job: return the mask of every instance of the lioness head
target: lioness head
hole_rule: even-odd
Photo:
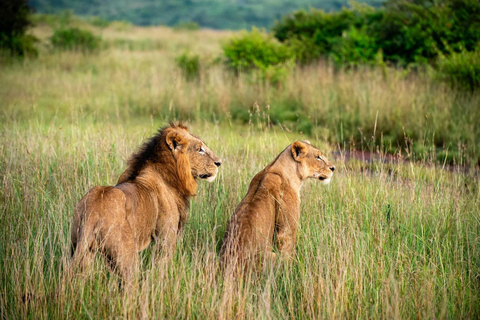
[[[187,131],[186,127],[176,126],[166,137],[166,142],[169,147],[177,158],[177,162],[181,159],[180,154],[187,155],[191,173],[194,179],[205,179],[210,182],[214,180],[218,171],[218,168],[222,162],[220,158],[210,150],[206,144],[199,138],[193,135]]]
[[[293,159],[296,161],[299,173],[303,179],[310,178],[319,179],[322,183],[327,184],[329,183],[333,175],[333,171],[335,170],[335,166],[324,156],[320,150],[313,146],[307,141],[295,141],[291,146],[291,151]]]

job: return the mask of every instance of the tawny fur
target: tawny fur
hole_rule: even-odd
[[[171,125],[160,131],[143,145],[137,153],[133,154],[128,163],[128,168],[120,177],[116,186],[98,186],[90,190],[81,200],[76,207],[71,236],[72,242],[74,266],[84,268],[91,263],[96,252],[103,253],[113,268],[127,281],[131,281],[138,264],[138,252],[145,249],[153,239],[157,240],[164,253],[170,254],[174,251],[177,238],[187,218],[190,197],[196,194],[198,178],[213,180],[221,163],[220,159],[198,138],[189,133],[183,124]]]
[[[237,207],[228,225],[221,251],[223,262],[230,265],[238,265],[260,256],[264,258],[274,257],[275,255],[272,251],[274,247],[274,234],[277,250],[286,258],[290,257],[294,251],[296,235],[300,214],[300,197],[299,192],[303,182],[308,178],[316,178],[328,184],[333,174],[334,167],[319,150],[306,141],[296,141],[285,149],[273,162],[255,176],[250,185],[246,196]]]

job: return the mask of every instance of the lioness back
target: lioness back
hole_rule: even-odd
[[[323,155],[320,151],[307,142],[296,141],[285,149],[273,162],[255,176],[252,181],[245,197],[237,207],[229,222],[220,254],[224,263],[233,265],[242,264],[251,259],[259,256],[268,257],[276,256],[272,251],[276,245],[278,251],[287,257],[293,253],[300,212],[300,199],[299,192],[303,182],[308,178],[314,178],[329,182],[333,174],[334,167]]]

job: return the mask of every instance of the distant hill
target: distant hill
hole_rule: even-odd
[[[348,0],[139,0],[135,1],[129,0],[29,0],[30,5],[39,13],[56,13],[60,11],[71,9],[76,15],[97,16],[110,20],[125,20],[137,25],[167,25],[172,26],[184,22],[195,22],[204,27],[219,29],[247,29],[253,26],[268,28],[283,15],[302,8],[307,9],[311,7],[323,9],[328,12],[338,10],[348,5]],[[367,3],[375,7],[380,6],[383,0],[365,0],[357,2]]]

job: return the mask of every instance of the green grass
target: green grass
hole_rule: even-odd
[[[185,81],[173,63],[179,48],[203,53],[207,59],[218,54],[224,34],[203,30],[184,33],[163,28],[135,28],[120,32],[105,27],[102,36],[105,41],[146,39],[166,45],[159,48],[111,47],[93,56],[74,52],[59,53],[43,48],[38,59],[3,63],[0,78],[0,318],[44,319],[69,318],[315,318],[480,318],[480,189],[477,171],[461,166],[445,167],[434,160],[436,151],[448,152],[448,147],[428,146],[430,137],[444,134],[449,141],[460,141],[465,137],[477,144],[478,94],[464,95],[430,82],[420,75],[404,77],[396,70],[359,70],[335,72],[327,66],[319,65],[296,71],[281,88],[255,84],[244,77],[234,78],[217,65],[201,73],[198,81]],[[166,261],[157,256],[154,243],[140,254],[142,263],[134,291],[127,294],[118,289],[119,278],[109,272],[103,260],[98,258],[92,270],[68,280],[63,277],[70,255],[70,230],[75,205],[93,185],[114,185],[130,154],[160,127],[178,117],[190,119],[190,129],[224,160],[218,177],[212,185],[201,180],[198,194],[191,202],[189,221],[172,260]],[[330,185],[324,187],[312,179],[302,189],[301,219],[295,256],[290,263],[277,261],[258,274],[250,274],[237,285],[222,276],[217,253],[229,218],[244,195],[251,179],[293,140],[308,138],[332,159],[332,151],[358,149],[362,145],[368,150],[413,152],[410,145],[390,147],[385,141],[387,124],[412,132],[431,122],[431,134],[414,138],[425,145],[426,156],[415,162],[392,163],[332,160],[337,169]],[[309,137],[296,131],[290,122],[271,127],[267,106],[291,112],[297,102],[306,117],[315,117]],[[334,137],[354,135],[356,129],[365,138],[357,144],[339,143]],[[232,116],[234,110],[247,108],[245,122]],[[40,26],[35,32],[42,39],[48,38],[50,31]],[[475,155],[478,150],[469,143],[464,147]],[[444,124],[458,129],[441,131]]]
[[[308,318],[414,318],[475,318],[479,316],[480,224],[480,191],[477,177],[451,172],[428,166],[408,164],[376,164],[368,169],[360,162],[334,161],[338,169],[331,184],[325,187],[314,181],[307,182],[302,191],[302,215],[296,255],[291,263],[278,262],[264,272],[253,276],[236,288],[222,277],[217,258],[218,248],[230,216],[245,193],[252,177],[297,136],[274,130],[257,130],[253,125],[244,129],[201,122],[194,123],[192,127],[224,161],[218,179],[212,184],[200,182],[198,195],[192,201],[189,221],[172,262],[155,258],[154,244],[141,254],[143,263],[135,291],[128,296],[117,290],[118,278],[110,274],[100,258],[93,270],[61,285],[62,275],[69,258],[70,241],[69,236],[74,206],[87,190],[95,185],[114,184],[128,156],[144,138],[153,133],[165,121],[113,123],[108,121],[96,124],[81,120],[76,124],[55,120],[47,123],[32,121],[3,125],[1,138],[2,152],[0,167],[3,174],[0,194],[3,203],[0,221],[0,261],[2,294],[0,301],[3,318],[121,317],[176,318],[192,317],[209,318],[213,317]],[[324,150],[331,150],[323,141],[311,141]],[[21,301],[26,294],[31,298],[26,302]]]

